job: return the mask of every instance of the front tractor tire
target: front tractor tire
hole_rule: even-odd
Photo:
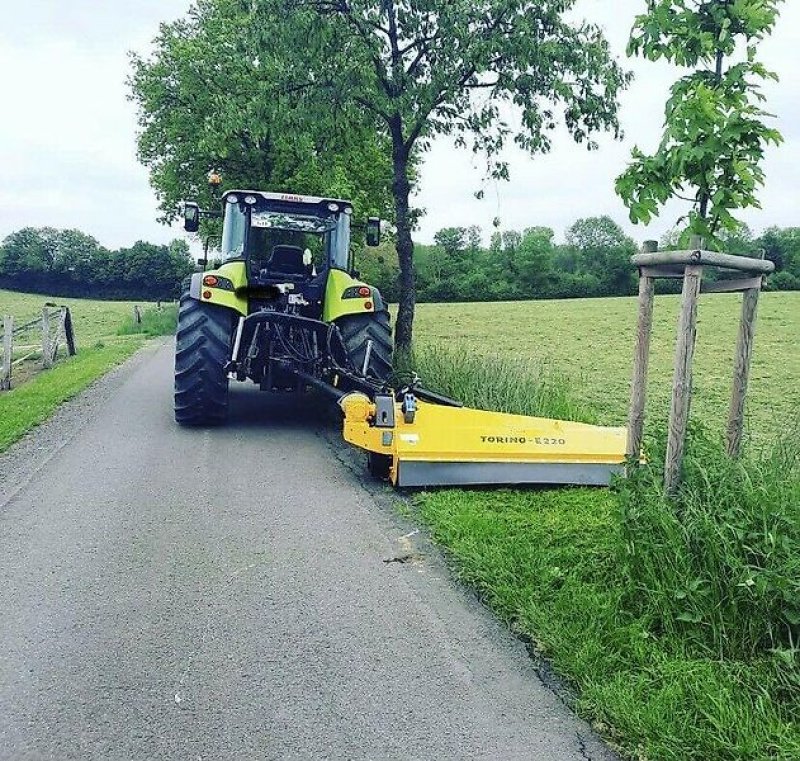
[[[185,291],[180,300],[176,340],[174,409],[175,419],[179,424],[200,426],[217,425],[226,421],[228,408],[228,380],[224,368],[230,356],[232,328],[231,310],[197,301]]]
[[[364,368],[364,364],[367,353],[368,341],[373,341],[366,373],[367,377],[386,382],[392,374],[392,357],[393,347],[389,311],[383,310],[377,312],[349,315],[339,318],[336,322],[342,337],[348,357],[354,368],[360,373]]]

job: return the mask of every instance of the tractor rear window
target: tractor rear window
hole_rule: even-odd
[[[252,214],[251,226],[255,228],[271,229],[275,228],[290,231],[317,234],[323,234],[329,232],[335,228],[335,221],[331,219],[322,217],[291,214],[275,211],[259,211]]]

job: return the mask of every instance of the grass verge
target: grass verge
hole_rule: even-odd
[[[174,304],[169,304],[159,309],[152,307],[144,309],[141,313],[141,322],[137,323],[132,315],[128,315],[118,330],[118,335],[131,335],[138,334],[150,337],[155,337],[174,334],[177,326],[177,317],[178,307]]]
[[[38,374],[31,380],[0,395],[0,452],[4,451],[28,431],[52,415],[60,404],[76,395],[109,370],[129,357],[144,343],[141,337],[134,336],[107,344],[98,341],[94,347],[80,350],[76,356],[58,362],[53,368]]]
[[[0,452],[5,450],[32,428],[52,415],[59,405],[77,394],[116,365],[124,361],[143,345],[145,338],[174,334],[177,320],[177,305],[167,305],[158,310],[153,304],[142,309],[142,323],[135,323],[132,316],[133,304],[128,302],[100,302],[73,299],[64,301],[73,311],[79,353],[74,357],[58,361],[53,368],[38,372],[29,380],[19,371],[16,377],[19,383],[11,391],[0,394]],[[0,291],[4,307],[14,310],[18,320],[39,313],[46,296]]]
[[[449,554],[456,574],[520,635],[531,640],[577,689],[577,708],[630,757],[644,759],[800,759],[800,666],[797,648],[798,637],[800,486],[795,448],[784,446],[753,455],[739,463],[730,463],[717,443],[695,431],[683,490],[676,503],[663,499],[659,469],[647,467],[637,477],[614,490],[562,489],[439,491],[418,495],[416,503],[434,538]],[[495,403],[475,384],[495,382],[494,361],[482,361],[487,370],[463,365],[460,356],[439,348],[416,354],[426,384],[494,409],[541,414],[569,408],[570,388],[539,368],[525,378],[530,366],[518,365],[516,380],[508,377],[514,367],[505,360],[496,381],[501,390]],[[527,408],[530,390],[541,401]],[[465,369],[477,375],[464,378]]]

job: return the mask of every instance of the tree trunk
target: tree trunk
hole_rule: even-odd
[[[392,126],[393,152],[393,178],[392,189],[394,200],[397,232],[396,247],[400,271],[400,288],[399,309],[395,329],[395,345],[397,350],[406,351],[411,350],[416,293],[413,260],[414,247],[411,232],[411,219],[409,201],[411,187],[408,173],[409,155],[403,140],[402,131],[399,118]]]

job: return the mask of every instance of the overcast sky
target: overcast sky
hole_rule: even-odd
[[[25,0],[0,0],[0,171],[0,238],[24,226],[76,227],[92,235],[111,248],[130,244],[139,238],[162,243],[184,233],[158,224],[155,198],[135,154],[135,111],[126,98],[127,50],[146,51],[159,23],[183,15],[189,0]],[[440,227],[477,224],[489,231],[496,216],[504,229],[541,225],[553,227],[559,236],[579,216],[610,214],[637,240],[660,236],[685,210],[685,204],[671,205],[649,229],[628,224],[625,209],[613,192],[613,179],[623,168],[634,143],[649,151],[656,146],[661,130],[664,103],[675,69],[635,60],[625,62],[636,74],[636,80],[622,98],[621,120],[627,135],[622,143],[601,138],[601,150],[590,153],[560,136],[550,154],[533,158],[510,150],[511,182],[483,184],[483,165],[468,152],[457,150],[445,141],[436,144],[427,157],[417,203],[427,210],[417,237],[426,243]],[[782,77],[780,84],[767,86],[768,106],[787,142],[770,152],[766,164],[767,185],[761,194],[764,210],[745,213],[745,220],[757,231],[769,225],[800,225],[797,188],[797,162],[800,157],[800,2],[788,0],[776,34],[761,46],[761,58]],[[622,58],[632,18],[646,6],[644,0],[577,0],[578,12],[603,26],[615,52]],[[485,200],[475,201],[473,193],[484,186]]]

